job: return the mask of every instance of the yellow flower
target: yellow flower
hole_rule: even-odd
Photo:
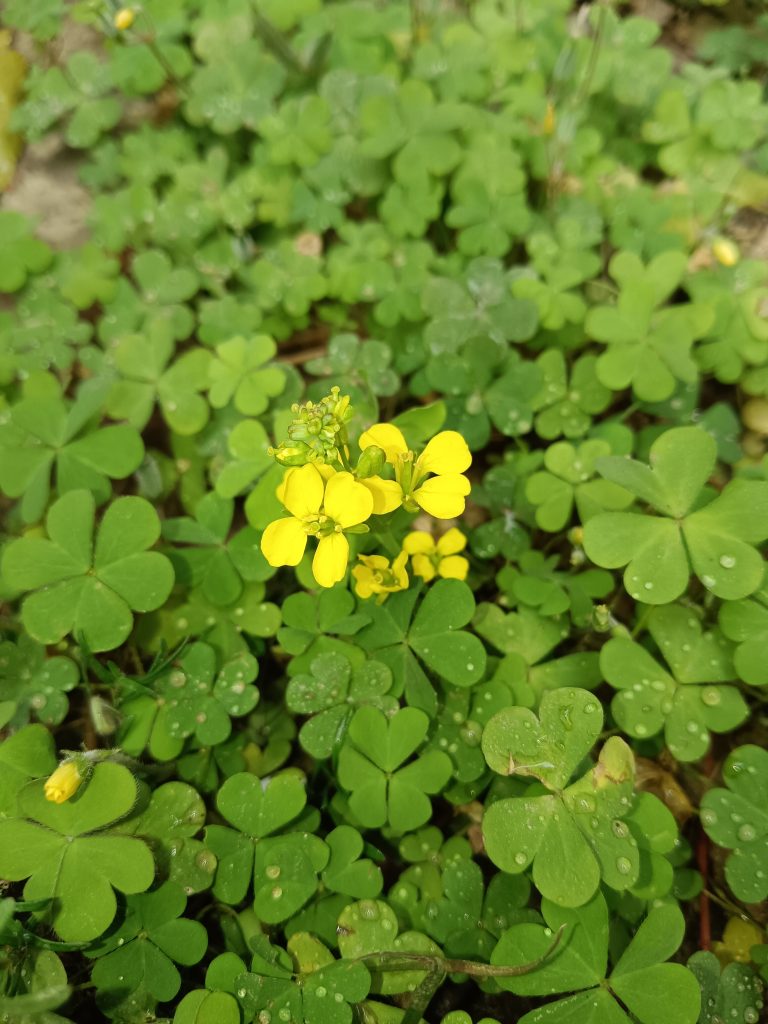
[[[335,472],[329,467],[310,464],[288,471],[277,493],[290,515],[270,523],[264,531],[261,542],[261,549],[269,564],[276,567],[297,565],[303,556],[309,535],[319,540],[312,567],[315,579],[322,587],[331,587],[345,576],[349,557],[349,544],[344,532],[366,521],[373,512],[373,499],[369,491],[348,472]]]
[[[411,556],[413,573],[429,582],[437,575],[443,578],[465,580],[468,573],[469,561],[458,553],[466,549],[467,537],[458,528],[451,528],[436,542],[430,534],[423,531],[414,531],[407,536],[403,543],[403,552]]]
[[[430,440],[422,453],[417,457],[410,451],[400,430],[392,424],[376,424],[362,434],[359,443],[361,450],[375,444],[386,452],[387,461],[394,467],[395,481],[373,476],[360,482],[372,492],[375,515],[391,512],[402,504],[409,511],[416,512],[419,507],[435,518],[448,519],[457,517],[464,511],[466,495],[470,493],[470,483],[464,472],[470,467],[472,456],[462,436],[457,431],[443,431]]]
[[[733,241],[727,238],[719,237],[712,244],[712,251],[715,257],[720,264],[726,267],[733,267],[739,262],[740,256],[739,249]]]
[[[135,12],[130,8],[122,8],[115,14],[114,21],[115,28],[119,31],[125,31],[131,28],[135,19]]]
[[[80,770],[74,760],[64,760],[45,782],[44,791],[46,799],[57,804],[63,803],[70,799],[79,788],[83,780]]]
[[[377,603],[382,603],[387,597],[391,593],[407,589],[409,585],[409,579],[405,568],[408,555],[404,550],[392,563],[391,567],[388,559],[383,556],[377,555],[368,556],[362,555],[358,556],[363,564],[355,566],[352,571],[355,582],[356,594],[364,599],[377,594]]]

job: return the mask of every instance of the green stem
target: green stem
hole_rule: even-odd
[[[307,75],[307,69],[294,52],[282,33],[276,29],[268,19],[256,11],[255,18],[255,26],[263,44],[288,70],[303,77]]]
[[[546,962],[559,946],[566,928],[564,923],[557,931],[550,945],[539,958],[518,966],[498,966],[462,959],[415,953],[401,953],[387,952],[367,954],[358,958],[365,966],[381,971],[406,971],[421,970],[434,973],[451,974],[456,973],[482,979],[520,976],[532,972]]]
[[[654,608],[654,605],[647,605],[638,620],[631,632],[631,637],[633,640],[642,632],[646,625],[648,619]]]

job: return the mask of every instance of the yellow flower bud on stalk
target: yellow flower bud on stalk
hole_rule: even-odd
[[[114,25],[117,30],[122,32],[131,28],[135,20],[135,11],[130,8],[122,8],[114,15]]]
[[[47,800],[54,803],[61,804],[67,801],[76,793],[84,779],[84,774],[76,759],[70,758],[61,762],[57,768],[45,782],[44,791]]]
[[[719,237],[712,244],[712,253],[720,264],[726,267],[733,267],[739,262],[740,256],[739,249],[733,241],[727,238]]]

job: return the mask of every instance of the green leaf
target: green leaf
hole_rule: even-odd
[[[96,534],[95,553],[91,553],[94,518],[94,500],[89,491],[72,490],[50,508],[46,521],[48,539],[25,537],[12,542],[4,552],[1,571],[9,584],[19,591],[30,591],[22,606],[22,618],[29,633],[41,643],[56,643],[68,633],[82,635],[92,652],[110,650],[122,644],[133,626],[132,610],[149,611],[163,605],[173,585],[173,572],[169,561],[159,553],[145,551],[159,537],[160,525],[156,512],[146,500],[135,497],[119,497],[108,509]]]
[[[552,792],[546,796],[530,795],[500,799],[487,808],[482,825],[487,854],[501,869],[516,875],[533,863],[533,881],[545,897],[563,906],[580,906],[592,897],[602,877],[608,885],[620,891],[633,886],[640,872],[637,845],[623,819],[628,809],[635,768],[630,749],[615,736],[604,745],[595,766],[568,788],[564,788],[603,727],[601,707],[587,691],[562,689],[547,692],[542,699],[539,719],[524,708],[505,708],[490,719],[483,733],[483,750],[490,765],[502,774],[538,778]]]
[[[664,517],[643,516],[635,513],[609,513],[595,516],[585,524],[584,543],[587,554],[597,564],[610,569],[628,564],[624,574],[624,585],[632,597],[647,604],[666,604],[678,598],[685,590],[692,571],[714,595],[733,601],[747,596],[759,587],[763,577],[763,559],[752,545],[764,540],[768,529],[768,485],[760,481],[732,480],[717,498],[700,508],[701,490],[714,465],[717,445],[709,435],[695,426],[669,429],[651,446],[651,468],[629,460],[610,458],[598,462],[600,472],[664,513]]]
[[[723,767],[723,777],[728,789],[718,788],[709,790],[701,800],[701,819],[704,829],[715,843],[733,851],[726,862],[726,880],[737,898],[753,904],[765,898],[768,891],[768,818],[766,798],[768,794],[768,753],[755,745],[739,746],[729,754]]]
[[[710,731],[719,733],[731,731],[747,718],[750,709],[736,687],[721,685],[733,677],[728,647],[722,637],[714,633],[703,633],[699,622],[685,607],[674,605],[655,609],[649,619],[650,632],[671,668],[671,675],[639,644],[617,637],[608,641],[601,650],[600,662],[603,676],[619,691],[612,701],[612,711],[620,727],[634,738],[641,739],[655,735],[664,729],[667,745],[676,758],[683,761],[699,760],[709,748]]]
[[[21,817],[0,820],[0,874],[11,880],[28,879],[24,891],[27,899],[51,898],[50,923],[63,940],[69,942],[86,942],[103,934],[114,918],[117,908],[113,888],[128,894],[145,891],[151,884],[154,876],[154,863],[149,848],[139,840],[109,832],[109,826],[129,812],[137,799],[137,784],[129,770],[121,765],[106,762],[95,765],[90,779],[72,799],[60,805],[46,801],[42,780],[30,783],[19,795],[18,806]]]
[[[339,755],[338,779],[342,787],[350,791],[350,808],[363,827],[374,828],[388,823],[396,830],[402,832],[417,828],[428,820],[431,814],[431,804],[427,794],[437,793],[446,783],[452,772],[451,760],[441,751],[431,751],[406,764],[423,742],[429,725],[428,716],[416,708],[402,708],[388,719],[376,707],[362,706],[356,711],[349,725],[348,735]]]

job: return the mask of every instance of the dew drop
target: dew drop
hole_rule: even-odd
[[[756,830],[752,825],[745,823],[739,827],[737,833],[738,839],[742,842],[750,842],[754,840],[756,836]]]
[[[361,916],[366,920],[372,921],[378,919],[379,915],[379,911],[375,902],[371,901],[364,901],[361,905],[360,910]]]
[[[514,858],[516,864],[522,866],[526,864],[527,858],[526,854],[521,851],[516,854]]]
[[[630,860],[624,857],[619,857],[616,862],[616,867],[619,873],[623,875],[628,875],[631,871],[632,866]]]
[[[736,563],[736,559],[732,556],[723,554],[719,559],[719,563],[723,568],[730,569],[734,567]]]

